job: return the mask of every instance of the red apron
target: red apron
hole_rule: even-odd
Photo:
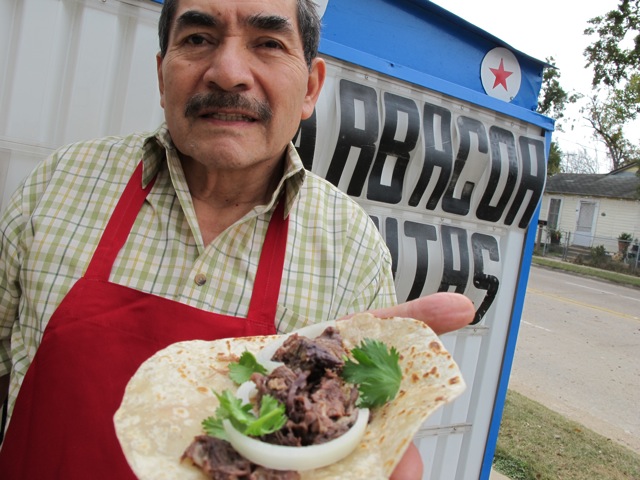
[[[53,315],[45,330],[41,344],[21,386],[0,454],[0,479],[60,479],[124,479],[135,478],[123,455],[114,431],[113,416],[120,404],[127,382],[142,362],[159,350],[175,342],[193,339],[213,339],[276,333],[274,321],[285,253],[288,222],[283,217],[283,202],[279,203],[270,223],[261,256],[247,319],[216,314],[109,282],[111,268],[152,185],[142,190],[142,162],[132,177],[111,217],[84,277],[77,281]]]

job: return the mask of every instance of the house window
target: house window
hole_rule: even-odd
[[[558,228],[560,209],[561,203],[561,199],[557,198],[551,198],[549,208],[547,222],[547,226],[551,229],[555,230]]]

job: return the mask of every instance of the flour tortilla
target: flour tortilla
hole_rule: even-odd
[[[202,434],[201,421],[215,413],[218,402],[212,391],[236,390],[237,386],[228,378],[228,363],[236,361],[245,350],[255,353],[278,336],[266,336],[206,341],[191,341],[176,343],[160,351],[143,363],[127,386],[122,403],[114,418],[116,432],[126,458],[135,474],[141,479],[158,480],[167,479],[206,480],[206,476],[187,460],[180,462],[181,455],[197,435]],[[380,319],[368,314],[359,314],[347,320],[337,320],[337,327],[348,349],[355,347],[365,338],[378,339],[400,351],[403,376],[400,391],[396,399],[382,407],[372,410],[372,418],[361,443],[348,457],[328,467],[301,472],[302,480],[334,479],[338,478],[361,479],[388,478],[421,425],[439,406],[452,400],[463,392],[465,385],[458,367],[433,331],[420,321],[404,318]]]

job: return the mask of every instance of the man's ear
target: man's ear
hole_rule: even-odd
[[[323,86],[326,75],[326,66],[325,62],[322,58],[316,57],[312,62],[312,64],[308,80],[307,89],[303,105],[301,117],[302,120],[309,118],[313,114],[314,108]]]
[[[157,72],[158,80],[158,84],[160,95],[160,103],[162,108],[164,108],[164,82],[162,70],[163,58],[159,52],[156,54]]]

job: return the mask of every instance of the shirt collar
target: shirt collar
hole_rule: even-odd
[[[285,217],[289,214],[301,189],[306,175],[306,171],[294,145],[290,142],[285,153],[285,166],[283,176],[267,205],[257,207],[260,213],[273,209],[284,191],[285,211]],[[162,167],[171,150],[176,150],[165,122],[156,131],[151,133],[145,138],[143,148],[143,188],[152,180]]]

